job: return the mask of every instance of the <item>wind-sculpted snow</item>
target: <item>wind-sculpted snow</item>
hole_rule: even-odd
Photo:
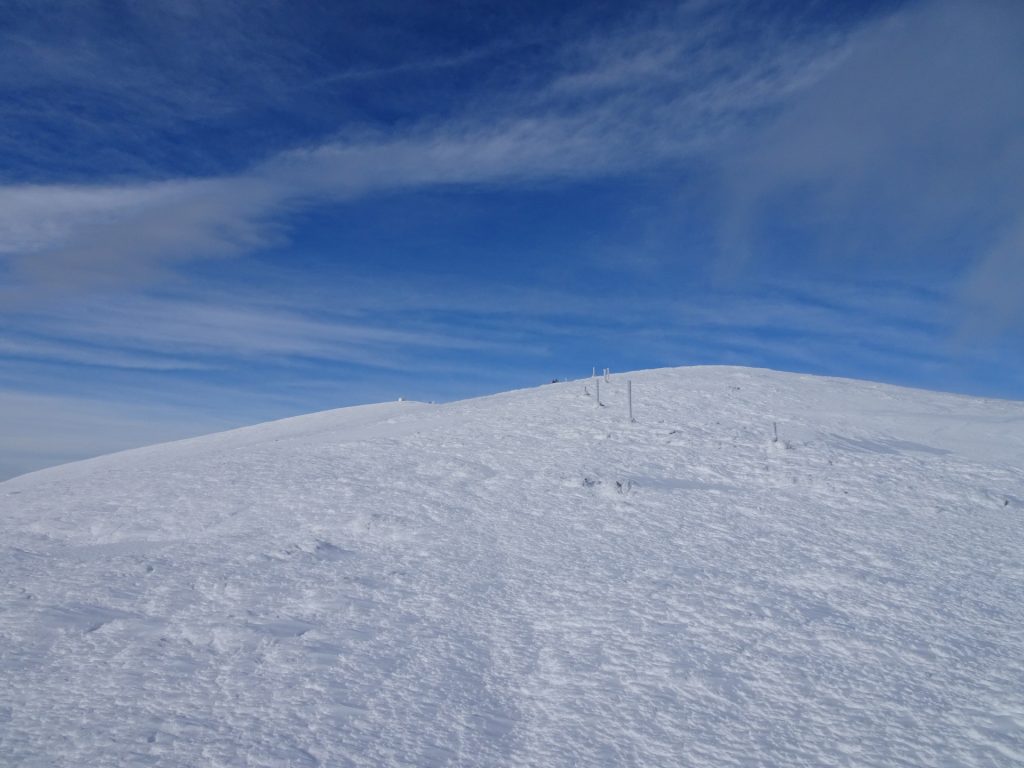
[[[24,476],[0,485],[0,764],[41,766],[372,766],[385,765],[590,766],[1008,766],[1024,762],[1024,406],[871,384],[733,368],[692,368],[632,374],[636,424],[625,418],[625,376],[601,384],[602,408],[585,380],[446,405],[403,403],[340,410],[112,456]]]

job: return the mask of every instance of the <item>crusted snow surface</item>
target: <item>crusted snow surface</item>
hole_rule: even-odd
[[[601,382],[601,408],[589,379],[444,405],[397,403],[338,410],[96,459],[24,476],[0,485],[0,763],[25,766],[740,765],[1006,766],[1024,764],[1024,405],[847,381],[724,366],[638,372]],[[626,378],[632,379],[636,424],[626,419]]]

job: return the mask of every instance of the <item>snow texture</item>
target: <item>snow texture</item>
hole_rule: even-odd
[[[626,376],[602,382],[599,408],[588,379],[439,406],[406,402],[342,409],[109,456],[27,475],[0,484],[0,764],[25,766],[569,766],[1011,766],[1024,762],[1024,403],[976,399],[866,383],[736,368],[706,367],[631,373],[636,424],[626,416]]]

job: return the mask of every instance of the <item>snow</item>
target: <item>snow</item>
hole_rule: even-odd
[[[619,374],[601,386],[601,408],[579,380],[446,405],[402,402],[337,410],[94,459],[0,483],[0,763],[31,766],[739,765],[1008,766],[1024,761],[1024,405],[866,383],[730,367],[701,367]],[[626,379],[632,379],[636,424],[626,416]]]

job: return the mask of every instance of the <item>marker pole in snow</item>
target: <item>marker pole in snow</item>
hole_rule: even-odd
[[[597,406],[601,406],[600,395],[600,379],[596,379],[595,382],[596,392],[596,396],[595,401]]]
[[[627,380],[627,394],[628,406],[629,420],[632,424],[635,420],[633,416],[632,395],[631,380]]]

